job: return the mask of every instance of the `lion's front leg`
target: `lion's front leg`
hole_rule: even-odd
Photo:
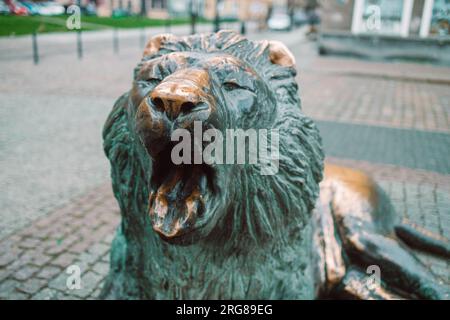
[[[314,231],[313,247],[316,266],[316,290],[318,298],[327,298],[334,297],[348,299],[358,299],[365,300],[374,299],[378,300],[393,299],[401,299],[401,297],[381,286],[377,286],[360,267],[352,266],[347,257],[332,213],[332,200],[333,194],[331,188],[321,188],[321,196],[313,213],[315,233]]]
[[[389,201],[373,182],[361,173],[346,168],[340,169],[336,167],[326,170],[326,178],[321,185],[321,195],[314,212],[315,232],[315,250],[316,256],[318,292],[319,297],[334,297],[368,299],[389,299],[410,298],[441,299],[448,298],[448,290],[444,287],[443,282],[435,277],[430,270],[417,259],[412,252],[397,239],[384,222],[379,220],[384,218],[392,220],[393,212],[375,212],[381,208],[392,208],[381,203]],[[366,273],[372,270],[379,270],[378,279],[374,279],[371,273]]]

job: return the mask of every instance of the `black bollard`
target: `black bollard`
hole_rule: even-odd
[[[113,31],[113,45],[114,53],[117,54],[119,53],[119,42],[117,28],[114,28]]]
[[[82,36],[81,30],[82,29],[77,30],[77,48],[78,58],[81,60],[83,56]]]
[[[37,41],[37,34],[38,33],[34,32],[32,34],[32,41],[33,57],[33,61],[36,66],[39,62],[38,44]]]
[[[218,9],[216,9],[216,13],[214,19],[214,32],[218,32],[220,29],[220,18],[219,14]]]
[[[192,35],[196,33],[196,15],[193,13],[191,13],[191,33]]]
[[[169,33],[171,32],[171,20],[169,17],[165,20],[165,24],[166,32]]]
[[[240,30],[241,29],[240,33],[243,35],[247,34],[246,33],[246,26],[245,21],[242,20],[241,22],[241,26]]]

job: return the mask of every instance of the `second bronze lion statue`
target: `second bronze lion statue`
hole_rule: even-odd
[[[113,189],[121,210],[122,220],[112,245],[110,272],[102,294],[103,298],[148,299],[275,299],[349,298],[372,299],[419,298],[441,299],[448,297],[444,282],[433,275],[414,255],[396,235],[448,257],[448,243],[414,227],[398,224],[392,206],[383,191],[367,176],[351,169],[324,164],[320,135],[313,121],[302,113],[296,80],[295,58],[283,44],[271,41],[253,42],[234,32],[222,31],[217,33],[184,37],[169,35],[156,36],[150,40],[135,71],[132,89],[118,99],[104,127],[104,150],[111,163]],[[196,121],[201,122],[204,129],[276,129],[279,134],[278,174],[262,176],[257,166],[232,164],[174,164],[170,156],[174,146],[170,136],[178,127],[191,131]],[[381,283],[367,282],[366,269],[374,265],[381,269]]]

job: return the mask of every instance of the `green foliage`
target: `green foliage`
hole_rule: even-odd
[[[68,30],[66,26],[68,15],[49,17],[37,16],[0,16],[0,36],[26,35],[35,32],[41,33],[58,32],[73,32],[73,30]],[[116,18],[108,17],[85,16],[81,15],[81,26],[83,31],[98,30],[106,28],[136,28],[162,26],[166,25],[167,21],[163,19],[150,19],[137,16]],[[170,20],[170,25],[177,25],[190,23],[188,18],[176,18]],[[198,23],[204,23],[206,20],[199,19]]]

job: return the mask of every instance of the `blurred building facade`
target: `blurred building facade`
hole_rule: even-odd
[[[367,58],[380,59],[404,59],[450,65],[450,0],[336,0],[334,1],[322,1],[320,9],[321,23],[321,28],[319,40],[319,51],[323,54],[337,54],[354,55]]]
[[[100,16],[111,16],[114,10],[121,9],[129,11],[132,14],[137,14],[144,15],[151,18],[159,18],[164,19],[170,17],[188,17],[193,10],[197,16],[212,20],[215,16],[217,11],[222,19],[249,19],[253,20],[267,17],[269,7],[274,3],[286,3],[287,0],[192,0],[97,0],[97,14]]]
[[[321,1],[322,31],[349,31],[354,34],[372,34],[400,36],[402,37],[417,36],[424,38],[430,36],[449,35],[450,7],[450,0],[338,0],[334,1]]]

